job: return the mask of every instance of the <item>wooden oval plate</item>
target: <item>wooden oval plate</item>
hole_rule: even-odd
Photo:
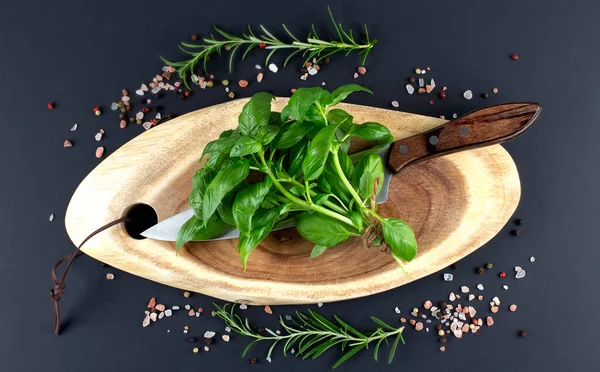
[[[359,239],[352,239],[326,252],[318,258],[308,259],[313,244],[302,239],[293,228],[274,232],[253,252],[248,261],[248,269],[244,273],[236,248],[237,240],[190,243],[176,255],[174,243],[148,239],[138,240],[129,237],[122,226],[110,229],[92,238],[82,249],[86,254],[124,271],[167,285],[216,297],[224,300],[254,304],[290,304],[328,302],[366,296],[400,286],[435,272],[471,253],[495,236],[515,211],[520,197],[520,184],[517,169],[510,155],[499,145],[449,155],[411,166],[392,178],[388,202],[380,206],[381,215],[403,219],[414,229],[419,245],[417,258],[406,265],[408,273],[404,274],[393,258],[375,248],[365,248]],[[237,126],[237,118],[247,98],[195,111],[145,132],[120,148],[106,159],[82,181],[69,204],[65,219],[66,230],[76,246],[91,232],[108,222],[121,217],[134,205],[142,203],[152,206],[161,221],[189,208],[187,202],[193,174],[199,167],[198,160],[205,145],[223,131]],[[398,140],[444,124],[445,120],[396,111],[341,103],[340,107],[352,114],[356,122],[375,121],[386,125]],[[282,110],[288,98],[278,98],[273,104],[273,110]]]

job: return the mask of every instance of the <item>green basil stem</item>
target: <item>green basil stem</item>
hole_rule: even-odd
[[[364,205],[360,197],[354,188],[346,177],[341,167],[337,153],[337,149],[334,151],[330,151],[333,156],[333,160],[336,171],[341,180],[348,190],[357,204],[362,210],[367,209]]]
[[[337,212],[341,214],[344,214],[348,212],[348,211],[343,204],[343,203],[335,194],[331,194],[334,198],[340,202],[342,206],[341,207],[334,203],[329,201],[326,201],[322,204]],[[292,178],[285,182],[289,182],[295,184],[301,187],[305,187],[300,182]],[[310,190],[310,196],[316,196],[317,192]]]
[[[285,189],[277,180],[270,170],[267,165],[264,157],[264,153],[262,151],[258,153],[262,163],[266,169],[264,170],[267,175],[272,179],[273,183],[278,190],[287,198],[293,203],[298,206],[304,208],[308,210],[313,210],[317,212],[321,213],[354,227],[353,222],[348,218],[342,215],[315,204],[307,202],[296,197]]]

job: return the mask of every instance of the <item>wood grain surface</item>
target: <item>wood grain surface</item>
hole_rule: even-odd
[[[437,158],[408,167],[392,178],[389,201],[380,206],[381,215],[402,218],[414,229],[419,245],[419,252],[416,258],[406,265],[408,273],[404,273],[390,256],[373,248],[365,248],[359,239],[350,240],[311,260],[309,256],[312,244],[301,239],[294,228],[274,232],[253,252],[248,261],[248,269],[244,273],[236,248],[237,240],[189,243],[175,256],[175,242],[131,239],[122,227],[113,228],[91,239],[82,249],[87,254],[110,265],[133,274],[174,287],[202,293],[225,300],[253,304],[287,304],[329,302],[365,296],[397,287],[438,271],[475,250],[492,238],[506,223],[516,208],[520,197],[520,184],[516,166],[510,156],[499,144]],[[65,217],[66,229],[73,243],[78,244],[92,231],[104,224],[122,216],[135,204],[144,203],[154,207],[160,221],[189,208],[187,202],[193,173],[199,168],[198,159],[206,143],[218,137],[221,131],[237,126],[237,116],[248,99],[242,99],[195,111],[145,132],[113,153],[82,181],[72,198]],[[339,107],[351,113],[357,122],[376,121],[388,126],[397,140],[433,129],[446,122],[440,119],[395,111],[341,103]],[[273,110],[280,110],[287,102],[287,98],[278,98],[273,105]],[[353,145],[357,151],[369,144],[359,143]]]

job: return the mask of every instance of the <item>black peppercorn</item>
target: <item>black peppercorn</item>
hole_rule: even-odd
[[[489,94],[488,93],[484,93],[480,96],[484,99],[485,99],[489,97]]]
[[[522,337],[526,337],[528,335],[526,331],[525,330],[521,330],[519,333],[520,336]]]
[[[188,340],[188,342],[197,342],[197,338],[195,337],[189,337]]]
[[[476,271],[478,274],[482,274],[486,271],[485,270],[483,267],[478,267],[476,270]]]
[[[441,343],[447,343],[448,340],[447,337],[443,336],[445,337],[441,337],[440,340]]]
[[[120,119],[125,119],[126,117],[127,116],[123,113],[119,114],[119,116]]]
[[[331,61],[332,60],[328,57],[326,58],[325,59],[325,64],[329,64]]]
[[[194,42],[198,40],[199,38],[197,34],[192,34],[191,36],[191,40],[194,41]]]
[[[519,236],[520,235],[520,231],[517,229],[512,229],[511,231],[511,235],[515,236]]]
[[[300,71],[302,74],[305,74],[309,71],[305,68],[301,68]]]
[[[184,100],[186,98],[184,94],[179,94],[178,96],[179,100]]]
[[[522,225],[523,223],[523,219],[522,219],[518,218],[520,219],[515,219],[514,223],[517,225]]]
[[[211,345],[213,343],[213,339],[211,338],[206,338],[205,336],[204,341],[204,345],[207,346]]]
[[[409,80],[409,81],[411,84],[416,82],[416,79],[414,77],[410,77]]]
[[[437,324],[436,326],[436,330],[438,330],[438,331],[442,329],[443,328],[442,324]]]
[[[459,264],[457,263],[453,263],[451,266],[452,269],[457,269],[459,268]]]
[[[265,328],[261,327],[259,328],[258,328],[257,332],[261,334],[265,332]]]
[[[439,304],[439,308],[444,309],[447,307],[447,303],[445,301],[441,301]]]

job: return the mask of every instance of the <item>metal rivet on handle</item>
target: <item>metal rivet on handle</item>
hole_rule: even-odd
[[[400,145],[399,148],[399,152],[403,154],[409,153],[408,152],[408,147],[405,145]]]
[[[429,138],[429,143],[432,145],[437,145],[439,141],[439,138],[436,136],[434,135]]]
[[[468,127],[464,126],[462,127],[461,127],[459,131],[461,135],[465,136],[466,135],[470,132],[469,131]]]

